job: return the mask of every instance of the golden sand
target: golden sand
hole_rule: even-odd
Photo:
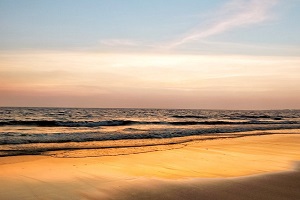
[[[212,194],[223,194],[224,199],[229,198],[243,199],[238,197],[243,194],[249,190],[262,195],[271,195],[273,199],[285,199],[282,197],[289,197],[286,199],[300,199],[300,192],[294,191],[293,187],[300,187],[299,171],[293,170],[300,159],[300,134],[300,130],[282,130],[280,131],[273,131],[273,135],[252,136],[226,139],[195,141],[168,148],[150,152],[134,154],[113,156],[78,158],[59,158],[47,156],[27,156],[5,157],[0,158],[0,199],[162,199],[198,199],[206,197],[210,199],[221,197]],[[283,184],[280,190],[271,184],[279,179],[287,185],[286,189]],[[229,186],[231,192],[226,191]],[[241,188],[241,184],[246,186]],[[257,195],[258,199],[262,197]],[[268,185],[260,185],[263,183]]]

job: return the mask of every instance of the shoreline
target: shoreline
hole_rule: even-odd
[[[0,145],[0,157],[20,156],[31,155],[37,155],[59,157],[77,158],[110,156],[127,155],[141,153],[146,153],[156,151],[161,151],[182,148],[193,142],[211,140],[230,139],[246,137],[269,135],[292,134],[299,134],[299,129],[275,129],[273,130],[261,130],[247,131],[223,133],[212,133],[178,137],[166,138],[140,139],[131,139],[113,140],[95,141],[77,142],[39,143],[17,144],[8,144]]]
[[[287,130],[291,133],[255,136],[213,140],[193,141],[180,148],[134,154],[97,157],[69,158],[60,158],[48,156],[22,156],[0,157],[0,199],[126,199],[177,199],[196,199],[208,197],[213,200],[222,197],[229,199],[240,199],[238,194],[244,194],[250,198],[250,193],[254,194],[255,199],[263,199],[257,194],[271,195],[272,199],[282,199],[283,195],[289,199],[300,199],[300,192],[294,191],[295,187],[300,187],[299,170],[300,152],[300,130]],[[280,190],[278,185],[273,185],[279,181],[285,181]],[[293,164],[297,162],[297,168],[293,169]],[[224,196],[215,196],[220,193]],[[248,193],[245,188],[250,188]]]

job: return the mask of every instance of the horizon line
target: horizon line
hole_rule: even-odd
[[[289,108],[271,109],[246,109],[248,108],[234,109],[216,108],[164,108],[146,107],[104,107],[70,107],[52,106],[0,106],[0,108],[57,108],[76,109],[142,109],[140,110],[145,109],[152,110],[150,109],[161,110],[207,110],[234,111],[263,111],[282,110],[300,110],[300,108]]]

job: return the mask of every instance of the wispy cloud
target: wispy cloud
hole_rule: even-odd
[[[261,23],[272,18],[272,7],[278,3],[278,0],[232,0],[224,5],[218,12],[215,17],[216,19],[215,21],[205,28],[201,27],[202,28],[197,28],[193,31],[186,34],[182,37],[173,42],[169,46],[169,48],[173,48],[184,44],[193,41],[206,38],[210,36],[215,35],[231,30],[235,28],[242,27],[248,25]]]
[[[100,44],[108,46],[138,46],[139,44],[139,42],[133,40],[125,39],[107,39],[105,40],[100,40]]]

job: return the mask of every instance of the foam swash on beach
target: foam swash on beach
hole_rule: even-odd
[[[0,142],[1,146],[0,151],[1,156],[29,154],[44,154],[48,152],[77,150],[88,149],[103,149],[99,155],[106,155],[104,150],[109,148],[152,147],[163,145],[178,144],[197,139],[215,139],[225,137],[237,137],[239,132],[263,130],[295,129],[300,128],[300,110],[294,110],[244,111],[214,110],[200,110],[136,109],[94,109],[90,108],[86,109],[80,108],[1,108],[0,131]]]

